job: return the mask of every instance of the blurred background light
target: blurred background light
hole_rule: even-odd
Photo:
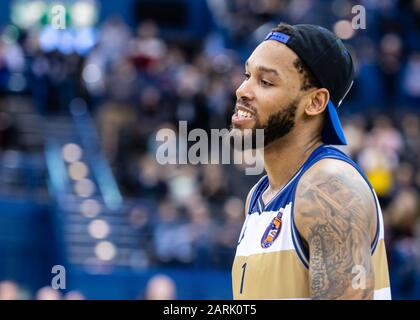
[[[117,250],[114,244],[108,241],[100,241],[95,247],[95,255],[96,255],[98,259],[105,261],[109,261],[115,258],[117,251]]]
[[[79,27],[87,27],[95,24],[97,20],[97,12],[96,7],[94,2],[85,0],[86,1],[79,1],[75,2],[71,9],[71,14],[73,21],[74,26]]]
[[[62,155],[65,161],[68,162],[73,162],[78,161],[81,159],[82,155],[82,150],[78,144],[72,143],[67,143],[69,144],[65,144],[62,149]]]
[[[334,33],[340,38],[344,40],[345,40],[349,39],[353,37],[355,33],[354,29],[353,29],[351,21],[345,20],[340,20],[335,23],[333,29]]]
[[[101,208],[101,206],[97,200],[91,199],[87,199],[83,201],[80,206],[80,210],[83,215],[89,218],[93,218],[97,216],[100,212]]]
[[[102,239],[106,238],[109,234],[110,230],[110,226],[109,225],[105,220],[97,219],[92,221],[91,221],[88,227],[89,234],[94,238],[97,239]]]
[[[98,65],[94,64],[89,64],[84,67],[82,75],[83,79],[85,82],[90,84],[98,82],[102,79],[102,74],[101,70]]]
[[[95,186],[91,180],[87,179],[82,179],[77,181],[76,180],[74,188],[77,195],[78,195],[81,197],[91,197],[95,190]]]
[[[68,168],[69,176],[74,180],[80,180],[84,178],[88,175],[89,171],[88,168],[85,163],[78,161],[71,163]]]
[[[38,0],[28,1],[21,0],[19,1],[14,1],[12,8],[11,15],[11,20],[18,26],[24,29],[34,26],[38,22],[39,22],[47,9],[47,5],[46,5],[45,1]]]

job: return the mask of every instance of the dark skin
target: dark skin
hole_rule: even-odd
[[[310,254],[309,274],[311,298],[316,299],[372,299],[374,290],[374,278],[370,248],[376,229],[376,212],[375,201],[367,184],[352,166],[342,161],[331,159],[325,159],[318,162],[305,173],[300,180],[296,192],[294,208],[295,222],[300,235]],[[251,105],[254,112],[252,119],[242,125],[234,126],[235,130],[251,129],[257,121],[264,125],[270,115],[291,102],[297,99],[298,103],[295,120],[295,125],[289,133],[264,147],[264,164],[270,184],[263,196],[263,201],[267,203],[275,196],[316,148],[322,143],[321,136],[324,120],[324,112],[329,99],[329,91],[324,88],[303,90],[303,78],[293,65],[297,57],[295,53],[284,45],[275,41],[265,41],[258,46],[247,61],[244,81],[236,93],[238,101],[246,101],[247,105]],[[365,286],[361,288],[351,285],[355,275],[352,271],[356,267],[365,270]],[[246,203],[246,213],[249,206],[249,194]]]

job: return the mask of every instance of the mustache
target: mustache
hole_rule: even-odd
[[[247,109],[253,113],[254,115],[257,114],[257,109],[246,100],[242,99],[237,99],[236,101],[234,113],[237,110],[238,106],[243,107],[246,109]]]

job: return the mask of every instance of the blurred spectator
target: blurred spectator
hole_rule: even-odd
[[[136,66],[141,70],[146,70],[153,65],[163,58],[166,53],[167,48],[165,43],[158,37],[158,30],[157,25],[151,20],[140,23],[137,29],[137,36],[131,43],[131,51],[130,53]]]
[[[61,300],[62,298],[62,296],[59,290],[53,289],[52,287],[46,286],[41,288],[36,292],[36,297],[35,295],[36,300]]]
[[[224,223],[218,226],[215,238],[216,244],[216,248],[214,257],[216,266],[223,268],[226,261],[233,261],[234,256],[239,239],[240,233],[245,216],[245,209],[243,200],[234,197],[230,197],[225,202],[223,207],[224,219]]]
[[[100,30],[99,38],[98,40],[99,44],[98,47],[103,57],[106,64],[113,64],[128,55],[128,48],[127,44],[129,43],[132,33],[124,21],[118,15],[114,15],[105,22]]]
[[[214,244],[214,233],[215,227],[214,218],[212,219],[207,203],[203,198],[197,196],[191,198],[190,201],[186,204],[188,217],[190,221],[188,231],[191,235],[191,239],[194,252],[194,258],[195,266],[203,268],[211,267]]]
[[[160,203],[158,210],[158,218],[154,225],[153,235],[154,253],[155,257],[159,263],[166,265],[178,266],[191,264],[193,260],[193,249],[192,236],[189,231],[189,227],[186,219],[181,217],[181,213],[174,202],[168,199]]]
[[[86,299],[82,292],[76,291],[71,291],[67,293],[66,293],[64,297],[65,300],[84,300]]]
[[[417,192],[415,190],[406,188],[399,191],[396,196],[390,204],[387,210],[387,214],[386,218],[388,223],[392,228],[392,234],[387,235],[390,237],[394,237],[396,239],[407,237],[413,238],[415,235],[416,220],[420,218],[420,205]]]
[[[402,81],[403,87],[403,94],[408,98],[406,99],[413,103],[417,98],[417,102],[420,97],[420,53],[412,53],[409,57],[404,72]]]
[[[172,300],[176,299],[176,284],[171,278],[163,274],[159,274],[154,276],[148,281],[144,297],[145,300]]]
[[[6,280],[0,282],[0,300],[19,300],[21,299],[19,286],[16,282],[8,280]]]
[[[201,186],[201,191],[204,196],[210,201],[219,201],[225,197],[228,193],[228,185],[226,180],[223,175],[224,171],[223,170],[223,166],[214,164],[211,164],[203,166]]]

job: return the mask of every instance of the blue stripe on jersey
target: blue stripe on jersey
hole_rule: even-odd
[[[375,251],[379,238],[379,232],[380,228],[379,223],[380,223],[379,214],[379,210],[377,202],[375,197],[376,212],[377,220],[377,226],[375,236],[375,238],[371,246],[371,252],[372,256]],[[371,190],[373,190],[372,188]]]
[[[250,201],[249,203],[248,214],[251,214],[259,210],[257,209],[259,208],[255,209],[256,203],[256,201],[258,201],[262,189],[264,189],[266,184],[268,185],[268,181],[267,176],[263,176],[257,183],[253,192],[251,195]]]
[[[309,267],[309,254],[303,245],[297,230],[294,224],[293,211],[293,206],[292,204],[291,215],[291,227],[292,241],[299,258],[304,265],[308,270]]]

